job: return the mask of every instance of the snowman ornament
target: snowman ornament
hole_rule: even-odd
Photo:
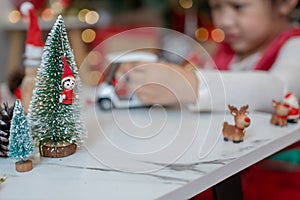
[[[76,81],[72,72],[69,66],[65,57],[63,57],[64,67],[64,71],[62,77],[62,82],[61,80],[62,85],[64,88],[60,96],[60,102],[65,105],[72,105],[74,101],[74,98],[78,98],[78,95],[74,93],[74,89],[76,82]]]

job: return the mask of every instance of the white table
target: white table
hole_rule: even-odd
[[[233,116],[222,113],[193,113],[187,110],[165,109],[160,107],[125,110],[116,110],[104,113],[90,106],[85,109],[88,131],[88,136],[83,144],[74,155],[68,157],[56,159],[50,158],[41,158],[37,152],[33,157],[34,167],[32,171],[24,173],[15,172],[14,162],[9,159],[0,159],[0,176],[7,173],[7,180],[0,185],[0,200],[25,199],[31,200],[56,199],[168,199],[187,199],[199,193],[236,173],[300,139],[300,124],[290,124],[286,127],[277,127],[269,124],[270,114],[258,113],[249,113],[252,123],[247,130],[244,142],[236,144],[223,141],[221,130],[224,118],[232,124]]]

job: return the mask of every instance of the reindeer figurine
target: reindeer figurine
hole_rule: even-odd
[[[224,122],[222,131],[223,135],[225,141],[233,141],[234,143],[238,143],[243,141],[245,132],[245,128],[247,128],[250,124],[251,121],[249,117],[248,118],[248,113],[247,108],[248,110],[248,105],[242,106],[239,111],[236,107],[235,107],[231,105],[228,105],[231,115],[235,116],[234,117],[235,125],[231,125],[227,123],[229,122]]]
[[[273,114],[270,121],[271,123],[272,124],[282,126],[286,126],[288,123],[288,117],[290,110],[290,106],[287,104],[286,103],[273,100],[272,99],[272,104],[275,110],[276,114]]]

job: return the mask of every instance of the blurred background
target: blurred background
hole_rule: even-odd
[[[221,30],[214,29],[211,23],[208,5],[206,0],[98,0],[26,0],[33,3],[37,11],[39,18],[39,22],[45,42],[47,35],[52,27],[54,22],[59,14],[63,16],[67,29],[72,48],[73,48],[77,65],[80,66],[85,58],[89,55],[88,63],[90,70],[98,69],[101,62],[101,52],[92,51],[98,44],[116,34],[139,27],[163,27],[183,33],[207,47],[208,51],[212,51],[213,43],[221,42],[224,38]],[[1,44],[0,51],[1,68],[0,81],[3,82],[14,73],[22,68],[23,55],[25,47],[26,33],[28,26],[28,19],[21,14],[19,10],[21,5],[25,0],[0,0],[0,12],[2,16],[0,19],[0,40]],[[161,35],[149,30],[132,34],[120,41],[106,45],[107,49],[115,51],[130,48],[140,41],[151,43],[158,43],[158,45],[168,44],[172,44],[172,48],[182,48],[182,43],[178,42],[178,38],[167,38],[166,42],[162,41]],[[89,80],[93,85],[95,80]]]
[[[99,71],[103,62],[103,55],[108,52],[132,49],[140,46],[141,44],[158,46],[162,49],[168,48],[192,53],[192,51],[185,46],[188,46],[179,34],[164,37],[152,29],[132,31],[124,37],[105,43],[101,49],[94,50],[100,44],[115,35],[124,31],[142,27],[160,27],[176,31],[190,37],[203,47],[209,54],[213,53],[216,45],[224,40],[224,33],[219,29],[214,28],[211,21],[208,4],[207,0],[0,0],[0,40],[1,44],[0,51],[1,70],[0,77],[0,82],[4,82],[14,74],[24,68],[23,64],[26,35],[28,24],[28,18],[24,17],[20,12],[20,6],[23,2],[30,1],[34,6],[39,18],[39,24],[43,32],[43,40],[44,42],[59,13],[63,16],[71,45],[79,68],[85,60],[84,67],[85,71]],[[83,81],[92,84],[96,84],[100,74],[96,74],[94,78],[88,77],[82,77]],[[292,17],[298,20],[300,15],[300,11],[298,9]],[[170,57],[170,61],[179,64],[183,61]],[[185,55],[192,59],[196,60],[195,55]]]

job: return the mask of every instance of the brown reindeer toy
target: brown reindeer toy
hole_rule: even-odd
[[[245,130],[250,124],[251,121],[249,117],[248,118],[248,113],[247,108],[248,110],[248,105],[242,106],[239,111],[236,107],[235,107],[231,105],[228,105],[231,115],[235,116],[234,117],[235,125],[231,125],[227,123],[229,122],[224,122],[222,131],[223,135],[225,141],[233,141],[234,143],[238,143],[243,141],[244,140]]]
[[[270,121],[271,123],[272,124],[282,126],[286,126],[288,123],[288,116],[290,111],[290,107],[287,103],[283,102],[278,102],[274,100],[272,100],[272,104],[275,110],[276,114],[273,114]]]

